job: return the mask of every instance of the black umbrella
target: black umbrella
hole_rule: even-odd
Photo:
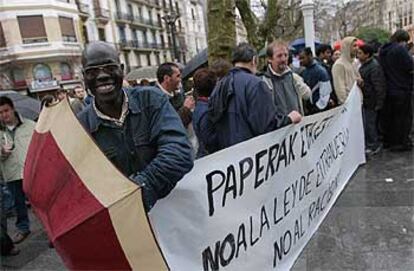
[[[13,102],[15,107],[15,110],[24,117],[30,119],[35,120],[37,119],[40,112],[40,101],[37,100],[28,96],[17,93],[19,92],[13,91],[0,91],[0,96],[6,96],[10,98]]]
[[[184,79],[190,76],[199,68],[207,64],[208,62],[208,52],[207,48],[201,51],[190,60],[184,68],[182,72],[182,76]]]

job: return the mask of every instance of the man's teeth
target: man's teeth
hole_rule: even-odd
[[[99,86],[98,89],[102,91],[104,91],[112,89],[113,86],[111,85],[102,85],[104,86]]]

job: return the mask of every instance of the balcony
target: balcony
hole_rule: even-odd
[[[121,50],[142,50],[147,51],[159,50],[164,48],[165,47],[160,44],[156,43],[149,43],[145,41],[142,42],[137,40],[120,40],[118,44]]]
[[[140,17],[134,17],[132,21],[132,23],[136,25],[140,25],[149,26],[155,28],[160,28],[163,26],[160,26],[158,22],[153,20],[153,19],[144,18]]]
[[[84,3],[77,2],[78,9],[80,17],[86,18],[90,16],[89,9],[89,5]]]
[[[110,18],[110,14],[109,10],[101,8],[95,8],[95,16],[99,23],[104,23],[104,24],[108,22]]]
[[[118,22],[129,23],[127,22],[132,22],[134,20],[134,16],[131,14],[129,14],[121,12],[116,12],[115,14],[115,18]]]
[[[29,44],[40,43],[44,43],[48,42],[48,41],[47,37],[35,37],[33,38],[23,38],[22,40],[24,45],[25,44]]]

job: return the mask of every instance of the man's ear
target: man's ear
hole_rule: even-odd
[[[123,74],[124,72],[124,64],[122,63],[120,64],[120,68],[122,72]]]

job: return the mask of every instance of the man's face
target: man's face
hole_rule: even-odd
[[[329,50],[323,51],[325,52],[322,52],[320,56],[322,60],[329,60],[331,58],[332,54],[331,50],[327,49]]]
[[[361,49],[358,49],[357,57],[360,61],[361,63],[365,63],[369,58],[369,54],[365,54]]]
[[[8,125],[13,125],[15,122],[16,118],[15,111],[10,105],[6,104],[1,106],[0,107],[0,121],[5,124]]]
[[[181,82],[181,74],[180,70],[176,67],[172,67],[173,72],[171,76],[166,75],[165,77],[164,75],[164,80],[166,88],[166,90],[171,92],[176,90],[179,89]]]
[[[74,96],[79,99],[82,100],[85,98],[86,94],[85,90],[83,89],[84,88],[78,87],[74,89]]]
[[[119,62],[118,58],[115,51],[104,46],[97,45],[89,49],[84,57],[83,73],[86,86],[95,97],[96,102],[99,104],[100,102],[109,103],[117,100],[122,94],[123,71],[123,67]]]
[[[61,101],[65,99],[66,99],[67,95],[68,94],[64,91],[59,91],[57,94],[57,98],[60,102]]]
[[[280,73],[286,70],[288,66],[288,58],[289,54],[287,48],[283,46],[278,46],[273,49],[273,55],[269,60],[271,64],[272,68],[275,72]]]
[[[303,52],[302,51],[299,55],[299,59],[301,67],[302,66],[307,67],[311,64],[312,58],[305,53]]]
[[[342,53],[338,50],[336,50],[333,55],[332,58],[333,62],[334,62],[338,59],[340,58],[341,54]]]
[[[355,58],[357,54],[358,50],[358,46],[356,40],[352,42],[351,47],[350,54],[351,58]]]

